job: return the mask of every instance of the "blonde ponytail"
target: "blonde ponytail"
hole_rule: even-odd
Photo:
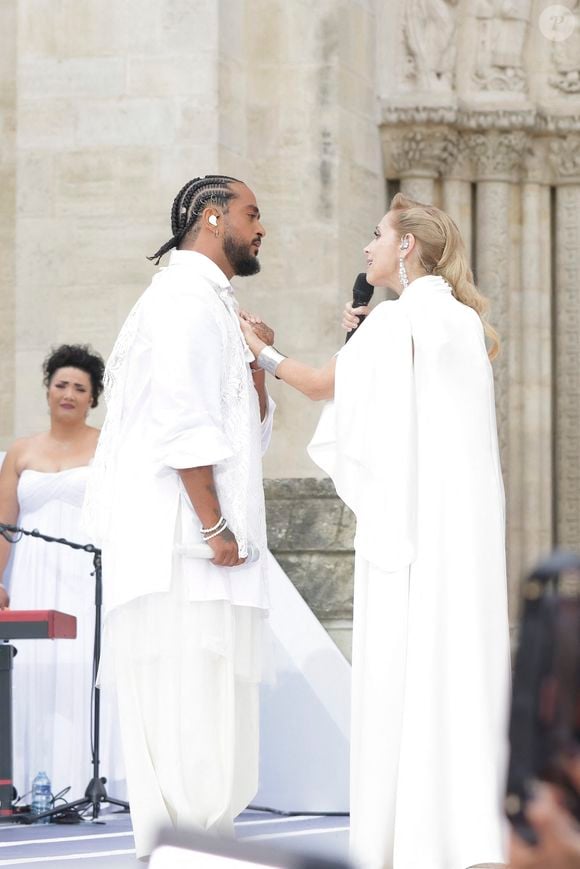
[[[480,293],[475,285],[472,271],[469,265],[466,249],[458,228],[452,219],[444,212],[436,207],[419,203],[399,193],[392,200],[390,211],[393,217],[393,223],[402,236],[410,233],[416,238],[419,263],[426,273],[442,276],[451,286],[454,295],[459,301],[475,310],[481,319],[488,344],[488,353],[490,360],[496,359],[500,351],[500,341],[498,333],[487,321],[485,316],[489,307],[488,299]]]

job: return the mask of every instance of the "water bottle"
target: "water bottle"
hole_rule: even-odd
[[[39,815],[50,810],[52,805],[51,788],[51,784],[47,775],[44,771],[40,771],[33,780],[32,787],[32,791],[31,810],[33,815]],[[39,823],[49,823],[50,818],[47,817],[42,819]]]

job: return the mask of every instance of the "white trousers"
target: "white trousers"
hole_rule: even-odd
[[[263,617],[261,611],[220,602],[190,602],[175,582],[170,593],[147,595],[113,611],[106,620],[104,666],[101,670],[101,682],[113,678],[116,688],[132,821],[138,858],[151,853],[160,830],[172,826],[232,835],[234,817],[248,805],[258,787],[259,698],[255,641]]]

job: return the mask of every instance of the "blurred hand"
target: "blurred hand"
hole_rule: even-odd
[[[512,832],[510,854],[510,869],[580,869],[580,828],[577,822],[561,804],[557,789],[543,783],[538,786],[538,792],[528,807],[527,816],[538,837],[538,846],[530,846]]]
[[[257,316],[241,310],[239,315],[242,320],[250,325],[258,338],[265,344],[273,346],[275,337],[274,331]]]
[[[368,315],[370,308],[367,306],[362,306],[355,308],[352,307],[352,302],[348,301],[345,306],[343,312],[341,324],[342,328],[349,332],[353,331],[358,327],[359,323],[358,317],[362,315],[364,316]]]
[[[7,591],[4,586],[0,585],[0,610],[4,609],[9,608],[10,599]]]
[[[266,345],[266,344],[256,333],[253,326],[246,320],[240,316],[240,321],[239,319],[241,329],[247,344],[256,358]],[[254,367],[253,362],[251,367]]]
[[[225,530],[216,536],[205,542],[212,548],[214,555],[212,563],[218,566],[231,567],[237,566],[243,564],[245,560],[239,558],[238,546],[235,536],[228,527]]]

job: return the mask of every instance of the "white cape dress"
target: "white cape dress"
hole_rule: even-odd
[[[398,301],[380,303],[337,357],[335,400],[327,404],[309,449],[312,457],[333,479],[339,494],[357,516],[353,650],[353,701],[351,767],[351,838],[353,854],[367,869],[461,869],[481,863],[501,864],[506,860],[502,808],[506,759],[509,680],[509,645],[504,537],[504,497],[498,450],[492,374],[479,318],[474,311],[457,301],[444,280],[429,275],[410,284]]]

